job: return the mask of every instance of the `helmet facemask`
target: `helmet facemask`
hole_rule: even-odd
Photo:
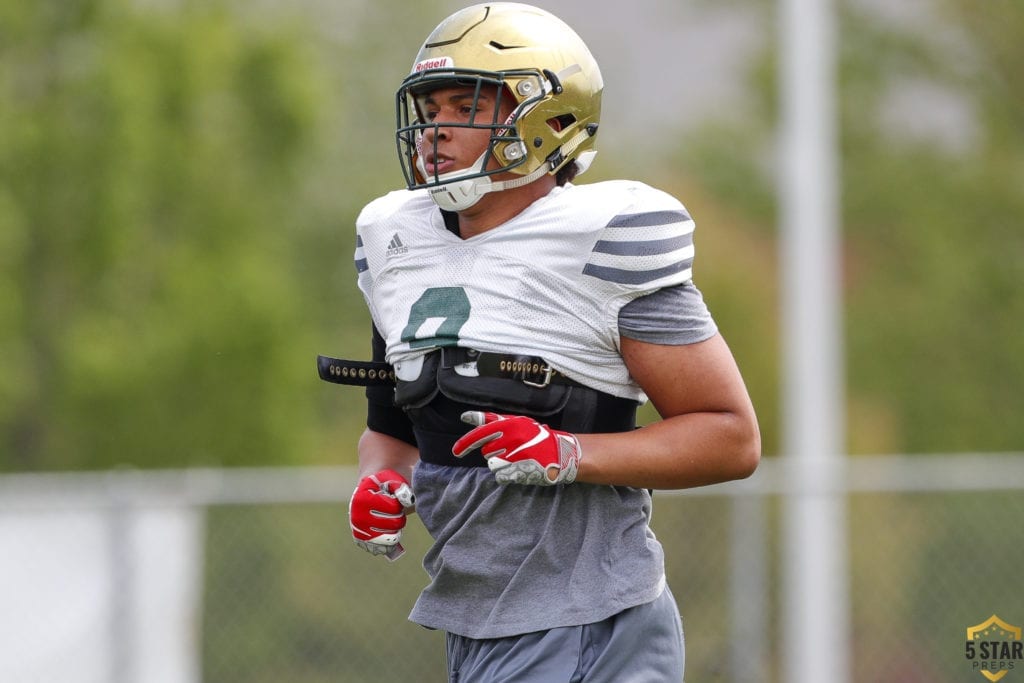
[[[527,145],[519,131],[518,121],[551,93],[544,76],[533,70],[500,73],[461,69],[428,69],[406,78],[397,94],[398,131],[397,135],[398,152],[406,182],[410,189],[427,188],[441,208],[457,211],[469,208],[488,192],[520,186],[539,178],[543,173],[496,182],[491,177],[516,169],[527,161]],[[427,172],[423,161],[425,154],[424,145],[433,144],[431,156],[436,158],[438,141],[441,131],[447,128],[488,129],[491,137],[486,148],[475,162],[466,168],[441,174]],[[467,122],[430,122],[423,109],[424,98],[438,89],[453,86],[473,88],[472,114]],[[494,92],[495,103],[490,116],[480,114],[478,104],[481,94],[486,90]],[[515,105],[509,117],[500,119],[503,104],[511,101]],[[433,129],[432,143],[427,143],[423,133]]]

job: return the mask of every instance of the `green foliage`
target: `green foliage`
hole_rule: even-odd
[[[1024,59],[1024,43],[1006,39],[1007,31],[1024,32],[1021,5],[995,2],[979,13],[975,3],[947,4],[947,25],[962,27],[963,50],[974,57],[966,63],[948,58],[951,47],[927,34],[894,34],[886,28],[857,21],[859,41],[852,41],[844,57],[844,87],[860,94],[844,105],[844,207],[849,249],[848,296],[851,391],[883,398],[899,415],[899,429],[892,447],[913,451],[1010,450],[1024,444],[1024,427],[1017,418],[1024,406],[1019,388],[1024,380],[1024,353],[1017,330],[1024,307],[1024,292],[1018,287],[1024,273],[1024,239],[1018,224],[1024,213],[1024,141],[1021,94],[1007,87],[1007,71]],[[967,139],[959,143],[904,134],[901,139],[883,128],[877,116],[867,116],[889,89],[905,84],[910,78],[952,93],[974,114],[977,128],[957,131]]]
[[[317,94],[317,67],[288,31],[245,31],[217,3],[190,3],[174,14],[152,15],[114,1],[77,4],[78,11],[53,11],[49,3],[25,5],[16,42],[3,44],[4,143],[0,155],[4,181],[0,202],[4,263],[0,302],[2,356],[11,367],[0,384],[0,466],[13,469],[279,462],[298,459],[309,446],[315,425],[311,386],[313,332],[303,319],[309,309],[289,242],[299,212],[290,204],[316,133],[313,124],[323,103]]]
[[[1024,411],[1024,350],[1018,328],[1024,309],[1024,236],[1019,227],[1024,205],[1024,95],[1018,84],[1024,58],[1024,11],[1020,3],[948,1],[921,8],[918,22],[894,22],[854,5],[842,7],[839,61],[842,209],[845,247],[844,282],[849,447],[852,452],[944,452],[960,450],[1015,450],[1024,442],[1024,423],[1015,417]],[[776,43],[768,40],[763,56],[750,69],[751,102],[743,119],[723,117],[687,140],[680,155],[718,202],[734,208],[746,233],[770,235],[777,221],[771,159],[776,127]],[[907,96],[918,92],[934,101],[934,108],[949,107],[967,112],[962,121],[938,129],[900,120]],[[759,330],[773,330],[763,310],[746,312]],[[925,108],[919,101],[913,110],[919,117]]]

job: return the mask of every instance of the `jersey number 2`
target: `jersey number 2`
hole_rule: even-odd
[[[457,345],[459,332],[469,317],[471,306],[465,291],[462,287],[439,287],[426,289],[419,299],[411,307],[408,323],[402,333],[401,340],[408,342],[411,348],[437,347],[453,346]]]

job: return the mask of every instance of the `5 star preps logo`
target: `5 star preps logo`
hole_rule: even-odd
[[[966,629],[965,657],[971,664],[972,669],[991,681],[995,682],[1000,680],[1020,664],[1024,665],[1024,641],[1022,641],[1022,628],[1006,622],[993,614],[988,620]]]

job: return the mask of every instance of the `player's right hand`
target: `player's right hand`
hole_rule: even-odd
[[[412,508],[415,502],[411,487],[403,477],[393,470],[384,470],[362,478],[352,496],[349,505],[349,519],[354,541],[359,546],[374,555],[384,555],[390,560],[396,560],[404,551],[400,543],[401,531],[406,524],[408,509]]]

